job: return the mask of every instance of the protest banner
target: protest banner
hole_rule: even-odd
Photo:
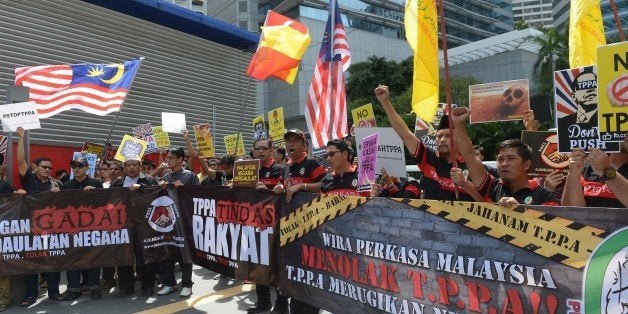
[[[628,132],[628,41],[597,47],[598,73],[598,96],[599,112],[598,119],[600,135],[601,140],[607,142],[621,142]]]
[[[259,191],[252,189],[200,186],[184,186],[177,190],[183,214],[186,219],[187,235],[191,250],[194,263],[201,266],[233,278],[251,280],[264,285],[271,285],[276,286],[277,272],[277,238],[276,224],[277,214],[276,203],[279,196],[267,191]]]
[[[29,102],[24,102],[20,103],[15,103],[3,105],[0,106],[0,119],[4,132],[15,132],[20,125],[25,130],[41,128],[39,116],[36,107],[35,103]]]
[[[593,66],[563,70],[554,72],[554,78],[556,121],[558,132],[559,153],[569,153],[577,148],[588,150],[592,148],[598,148],[606,152],[619,152],[619,143],[601,141],[599,137],[598,119],[597,68]]]
[[[249,187],[254,188],[259,181],[260,159],[255,159],[253,160],[237,160],[234,164],[232,186],[237,187]]]
[[[285,147],[284,138],[283,138],[285,131],[284,116],[283,111],[283,107],[280,107],[268,112],[269,126],[269,133],[270,137],[273,141],[275,147]]]
[[[436,135],[437,129],[440,123],[442,116],[447,114],[447,103],[439,103],[434,119],[430,122],[426,122],[422,120],[419,116],[416,117],[415,124],[415,136],[421,140],[427,147],[437,151],[436,139]],[[458,107],[456,104],[452,104],[452,108]]]
[[[162,128],[164,132],[171,133],[177,133],[181,134],[186,128],[186,123],[185,114],[181,113],[176,113],[162,112]]]
[[[170,141],[168,133],[163,131],[162,127],[160,126],[154,126],[153,129],[153,133],[155,140],[157,148],[160,148],[165,149],[170,147]]]
[[[516,80],[474,85],[469,86],[469,107],[471,111],[470,118],[470,123],[478,123],[500,121],[521,120],[524,116],[526,110],[530,109],[529,96],[529,84],[526,78],[521,80]]]
[[[146,141],[141,140],[126,134],[125,134],[121,142],[115,155],[114,159],[124,162],[128,156],[137,156],[140,160],[143,156],[146,149],[147,145]]]
[[[381,175],[381,169],[385,168],[389,175],[398,177],[399,178],[404,178],[407,176],[405,166],[405,159],[404,146],[402,140],[393,129],[389,127],[387,128],[377,127],[379,128],[356,128],[356,143],[361,143],[364,138],[370,135],[377,133],[379,134],[379,139],[377,153],[377,158],[375,172],[377,176]],[[357,156],[361,156],[361,145],[358,145],[357,150]]]
[[[200,158],[213,157],[215,156],[215,149],[211,132],[209,124],[205,123],[206,124],[199,124],[193,126],[194,133]]]
[[[227,154],[238,156],[245,156],[244,144],[242,135],[240,132],[239,134],[235,134],[229,135],[224,136],[224,141]],[[237,148],[237,152],[236,154],[236,150]]]
[[[361,106],[351,110],[353,121],[354,127],[377,127],[375,118],[372,104],[368,102],[368,104]]]
[[[41,272],[92,268],[133,264],[133,240],[126,217],[131,213],[128,189],[96,189],[91,191],[75,190],[66,190],[55,193],[38,193],[28,197],[16,196],[0,196],[0,244],[1,251],[0,272],[7,275],[16,274],[33,274]]]
[[[93,178],[95,175],[96,168],[96,164],[98,157],[98,155],[90,153],[78,152],[73,152],[73,155],[72,160],[76,159],[74,158],[82,157],[87,161],[88,165],[88,169],[87,174],[88,176]],[[70,166],[70,179],[74,179],[74,173],[72,168]]]
[[[617,263],[610,265],[608,260],[593,267],[589,260],[597,245],[609,237],[609,233],[628,224],[628,213],[617,211],[609,218],[607,208],[559,208],[536,206],[520,207],[514,210],[483,203],[376,198],[369,201],[365,198],[298,194],[281,208],[280,239],[279,289],[294,298],[333,313],[351,312],[426,313],[566,313],[583,307],[583,268],[596,269],[597,281],[607,277],[604,293],[618,291],[616,271],[625,272],[625,266],[619,271]],[[625,261],[626,242],[618,237],[610,255]],[[597,303],[605,301],[596,290]]]
[[[371,191],[371,184],[376,182],[376,169],[379,134],[376,133],[365,137],[361,140],[360,145],[361,148],[359,157],[358,182],[357,191],[360,192]]]
[[[87,153],[89,153],[94,154],[98,156],[103,156],[103,153],[105,149],[105,145],[85,141],[83,144],[81,151]]]
[[[264,116],[263,114],[258,116],[252,120],[253,130],[254,131],[253,135],[254,139],[263,138],[261,137],[267,138],[269,138],[268,137],[265,124]]]
[[[155,141],[153,130],[151,123],[147,123],[138,126],[134,128],[132,128],[133,136],[137,138],[141,139],[147,142],[147,147],[145,153],[147,154],[155,152],[158,150],[157,145]]]
[[[569,164],[569,155],[558,153],[558,141],[556,132],[546,131],[527,131],[522,131],[521,140],[525,143],[529,145],[532,151],[531,165],[527,173],[529,178],[540,177],[544,177],[555,170],[564,169],[566,170]]]

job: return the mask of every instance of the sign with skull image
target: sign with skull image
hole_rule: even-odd
[[[524,117],[526,110],[530,109],[529,94],[529,83],[527,79],[508,81],[474,85],[469,86],[469,107],[471,111],[470,122],[475,123],[498,121],[520,120]]]

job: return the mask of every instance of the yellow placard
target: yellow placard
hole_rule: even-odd
[[[269,128],[269,134],[276,148],[277,147],[285,147],[284,140],[285,126],[284,119],[283,106],[268,112]]]
[[[352,110],[352,115],[353,119],[354,127],[376,127],[376,122],[372,105],[371,102],[367,104],[359,107]]]
[[[622,141],[628,131],[628,42],[624,42],[597,47],[598,73],[598,113],[600,140],[605,141]]]
[[[215,157],[215,149],[211,132],[209,124],[205,123],[205,124],[194,125],[193,128],[199,154],[199,158],[211,157]]]
[[[167,132],[164,132],[162,127],[160,126],[154,126],[153,129],[153,134],[154,138],[157,148],[169,148],[171,144],[170,143],[169,136]]]
[[[267,134],[265,124],[264,115],[262,114],[253,119],[252,122],[254,134],[254,139],[260,138],[263,137],[267,137]]]
[[[114,159],[124,162],[128,156],[137,156],[141,160],[147,147],[147,142],[129,135],[124,135],[122,140],[115,155]]]
[[[237,146],[237,152],[236,156],[243,156],[246,154],[244,148],[244,144],[243,140],[242,133],[238,133],[240,134],[236,134],[228,135],[224,136],[225,147],[227,152],[227,154],[233,155],[236,151],[236,142],[238,143]]]

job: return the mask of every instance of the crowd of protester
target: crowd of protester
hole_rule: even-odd
[[[628,139],[623,140],[621,152],[608,154],[596,149],[589,151],[576,150],[571,154],[568,171],[554,171],[544,178],[528,179],[532,152],[529,146],[517,139],[507,139],[499,144],[496,155],[497,169],[482,164],[483,153],[480,147],[474,146],[466,131],[466,124],[470,111],[465,106],[452,109],[450,116],[444,116],[436,133],[436,149],[431,149],[415,136],[392,106],[388,87],[379,85],[374,92],[392,126],[414,158],[422,173],[420,181],[391,177],[384,168],[379,178],[371,184],[370,196],[489,202],[511,208],[521,204],[536,205],[625,208],[628,204]],[[37,156],[30,165],[25,159],[24,130],[18,127],[17,164],[22,188],[16,190],[4,180],[0,180],[0,193],[31,194],[40,192],[79,189],[84,190],[121,187],[137,190],[143,187],[172,185],[176,188],[185,185],[230,186],[233,179],[234,156],[198,158],[187,131],[182,132],[187,148],[173,147],[159,155],[159,161],[143,160],[138,156],[126,156],[125,162],[113,161],[98,162],[95,178],[87,176],[88,162],[81,156],[68,162],[74,177],[61,172],[51,177],[52,160],[44,156]],[[284,134],[285,148],[276,147],[271,139],[263,137],[255,139],[248,158],[260,159],[259,182],[255,188],[283,194],[289,202],[297,192],[321,193],[339,195],[366,195],[357,191],[358,168],[352,142],[341,139],[328,141],[323,158],[310,156],[307,135],[300,129],[291,129]],[[40,286],[46,286],[49,299],[57,301],[73,301],[89,290],[91,299],[97,299],[114,287],[116,297],[123,298],[135,294],[135,278],[139,277],[141,293],[145,296],[170,294],[180,289],[180,297],[185,298],[192,294],[192,265],[176,258],[146,265],[139,254],[135,265],[122,265],[100,269],[72,270],[67,272],[67,291],[59,292],[60,272],[25,275],[26,290],[20,306],[28,307],[36,302]],[[274,313],[318,313],[319,309],[305,302],[289,298],[278,291],[274,307],[271,301],[271,287],[256,284],[257,302],[246,311],[252,314],[270,310]],[[0,274],[0,311],[6,310],[9,303],[9,278]],[[538,128],[538,121],[534,120],[533,112],[528,112],[523,122],[527,130]],[[181,265],[181,283],[177,284],[175,273],[175,263]],[[157,274],[161,279],[161,287],[156,291]],[[6,167],[1,166],[0,175],[4,178]],[[450,140],[454,142],[454,151],[449,147]],[[200,169],[197,174],[190,169]]]

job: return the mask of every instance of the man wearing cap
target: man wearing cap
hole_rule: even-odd
[[[124,169],[124,173],[121,177],[117,179],[111,184],[111,188],[120,187],[127,187],[132,191],[139,190],[144,187],[157,186],[158,182],[151,176],[147,176],[140,172],[141,166],[141,159],[136,155],[125,156]],[[157,263],[144,264],[140,254],[136,254],[137,258],[136,263],[136,268],[141,278],[142,290],[142,294],[149,296],[154,294],[155,274]],[[116,297],[121,298],[134,294],[135,287],[133,266],[130,265],[126,266],[117,266],[119,291]]]
[[[69,163],[74,175],[73,179],[66,182],[61,186],[60,190],[81,190],[88,191],[97,188],[103,188],[102,182],[87,175],[88,169],[88,161],[83,157],[76,157]],[[64,295],[67,301],[71,301],[76,299],[81,296],[81,270],[69,270],[67,273],[68,288]],[[87,279],[88,284],[91,289],[91,299],[98,299],[102,297],[102,293],[100,287],[100,268],[94,268],[92,269],[87,269],[88,278]]]
[[[276,193],[286,193],[286,201],[291,201],[293,194],[298,191],[315,192],[320,192],[320,182],[326,174],[325,168],[321,165],[317,159],[308,156],[307,152],[308,146],[307,140],[303,131],[298,129],[292,129],[287,131],[284,135],[285,144],[289,159],[285,166],[282,178],[282,183],[277,184],[272,191]],[[290,302],[290,312],[303,314],[318,313],[320,309],[295,299]]]
[[[153,161],[147,158],[145,158],[142,162],[141,172],[145,175],[148,176],[150,176],[157,166]]]
[[[382,106],[393,128],[401,138],[407,148],[413,155],[423,175],[423,179],[421,185],[425,199],[448,200],[456,200],[456,190],[459,195],[459,200],[468,201],[473,201],[473,197],[466,193],[464,189],[455,185],[451,178],[452,165],[455,157],[458,164],[458,168],[466,169],[464,161],[460,159],[457,152],[450,152],[450,145],[449,120],[447,116],[443,116],[437,130],[436,139],[437,151],[430,149],[418,138],[413,133],[395,110],[390,101],[389,91],[387,86],[380,85],[374,90],[375,94]]]
[[[175,259],[170,259],[158,262],[159,268],[162,276],[163,286],[157,293],[157,295],[166,295],[176,291],[175,262],[178,262],[182,270],[182,287],[180,297],[184,298],[189,297],[192,293],[192,263],[186,263],[182,261],[181,256],[179,256]],[[199,185],[198,178],[195,173],[182,167],[185,155],[183,148],[179,147],[171,147],[167,154],[166,159],[170,172],[164,175],[159,183],[162,188],[165,188],[167,184],[172,184],[176,187],[184,185]]]
[[[16,131],[18,138],[18,142],[16,154],[22,187],[29,194],[47,191],[51,191],[53,188],[57,189],[61,184],[51,177],[52,161],[46,157],[42,157],[38,158],[33,161],[34,170],[32,172],[30,167],[25,160],[24,131],[23,127],[18,127]],[[36,302],[38,294],[38,274],[30,274],[25,276],[26,284],[26,291],[20,306],[27,307]],[[48,285],[48,297],[53,300],[60,301],[64,301],[65,297],[59,293],[60,272],[47,272],[46,277]]]

